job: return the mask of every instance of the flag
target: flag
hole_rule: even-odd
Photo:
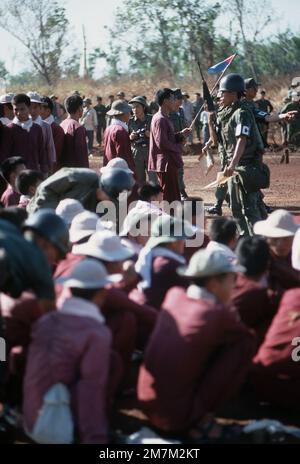
[[[210,74],[214,74],[223,72],[226,68],[226,67],[230,65],[234,58],[235,58],[236,54],[234,54],[227,58],[223,61],[216,64],[208,69],[208,73]]]

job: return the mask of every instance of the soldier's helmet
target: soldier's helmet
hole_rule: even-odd
[[[28,230],[32,230],[42,237],[49,241],[51,243],[61,252],[63,256],[69,251],[69,232],[68,227],[66,223],[62,218],[55,214],[55,211],[51,209],[41,209],[30,215],[24,224],[23,229],[24,231]]]
[[[227,91],[231,92],[244,93],[245,91],[245,82],[241,75],[235,73],[231,73],[223,77],[220,82],[219,91]]]
[[[112,168],[102,173],[100,180],[100,186],[103,191],[112,199],[117,199],[120,193],[124,191],[131,191],[135,183],[135,181],[132,174],[127,170],[119,168]]]

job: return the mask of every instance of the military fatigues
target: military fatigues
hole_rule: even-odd
[[[171,121],[174,127],[175,133],[181,132],[183,129],[187,127],[187,124],[184,116],[184,112],[182,108],[181,109],[180,107],[178,112],[172,112],[169,114],[169,118]],[[178,180],[180,192],[183,193],[185,192],[184,173],[184,167],[183,167],[178,170]]]
[[[152,115],[146,114],[144,120],[137,119],[133,117],[130,120],[128,126],[130,135],[133,132],[137,132],[139,136],[135,141],[131,141],[132,151],[135,164],[136,174],[138,183],[143,184],[146,182],[146,174],[148,165],[149,147],[149,137],[145,137],[145,131],[150,131]],[[158,183],[157,176],[155,172],[148,172],[149,180],[155,183]]]
[[[269,100],[265,99],[260,99],[255,102],[255,104],[258,110],[264,113],[269,114],[274,110],[273,106]],[[268,145],[267,138],[268,140],[268,131],[269,123],[265,121],[265,119],[258,122],[258,126],[262,136],[264,143],[265,147],[269,146]]]
[[[98,144],[100,145],[102,141],[102,136],[106,128],[106,114],[107,110],[105,106],[102,104],[97,104],[94,108],[97,114],[98,125],[97,128],[96,136]]]
[[[281,110],[281,114],[284,114],[290,111],[298,111],[298,113],[293,120],[288,122],[286,126],[286,139],[288,143],[296,147],[300,147],[300,102],[290,102]]]
[[[233,217],[237,220],[240,231],[243,235],[253,235],[253,224],[263,218],[259,209],[260,193],[258,188],[251,189],[251,178],[254,174],[254,168],[258,168],[261,163],[261,155],[263,151],[263,142],[253,115],[247,104],[242,101],[237,101],[229,107],[225,107],[220,109],[217,114],[217,133],[220,146],[220,152],[224,157],[224,165],[229,165],[233,157],[237,139],[241,136],[247,137],[246,147],[236,169],[239,175],[228,181],[228,190]]]

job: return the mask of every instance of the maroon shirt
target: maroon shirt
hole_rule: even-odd
[[[4,158],[15,156],[22,156],[25,161],[26,168],[40,171],[44,173],[48,173],[49,169],[47,157],[44,146],[44,141],[42,129],[38,124],[33,123],[29,132],[23,129],[19,126],[13,123],[12,123],[7,126],[3,134],[2,149]]]
[[[181,168],[183,166],[182,153],[182,144],[175,141],[175,133],[173,125],[169,118],[159,110],[152,118],[150,133],[150,140],[148,169],[148,171],[166,172],[169,163],[174,164],[177,168]]]
[[[125,159],[130,169],[135,173],[135,165],[131,149],[131,144],[130,140],[129,135],[125,128],[120,125],[112,125],[108,126],[104,133],[104,152],[103,163],[104,167],[112,158],[119,157]]]
[[[64,144],[64,140],[65,136],[64,131],[61,126],[56,123],[57,122],[53,122],[51,125],[52,133],[55,147],[56,155],[56,163],[59,165],[62,154]]]
[[[86,138],[86,131],[83,125],[82,125],[77,121],[69,117],[68,117],[60,125],[64,132],[64,145],[62,154],[59,163],[59,167],[81,167],[85,168],[89,168],[88,153]]]
[[[1,201],[5,208],[6,207],[13,206],[17,206],[19,203],[20,198],[20,194],[14,190],[13,189],[11,185],[8,185],[8,186],[4,192],[1,197]]]
[[[163,303],[163,307],[158,316],[157,322],[146,349],[138,380],[138,397],[145,411],[154,425],[166,431],[184,430],[202,418],[209,412],[213,412],[236,391],[244,379],[249,367],[253,351],[253,337],[246,327],[237,320],[234,313],[222,305],[206,299],[193,299],[188,297],[184,289],[180,288],[172,288],[168,293]]]

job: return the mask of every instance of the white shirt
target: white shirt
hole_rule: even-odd
[[[89,109],[85,108],[84,111],[83,115],[81,119],[81,124],[84,125],[85,129],[88,131],[93,131],[98,125],[97,113],[96,112],[94,109],[95,108],[90,107]]]
[[[237,257],[235,253],[227,246],[223,244],[219,243],[215,241],[210,241],[207,246],[206,249],[212,251],[217,251],[220,253],[221,253],[226,256],[231,263],[236,263],[237,261]]]

